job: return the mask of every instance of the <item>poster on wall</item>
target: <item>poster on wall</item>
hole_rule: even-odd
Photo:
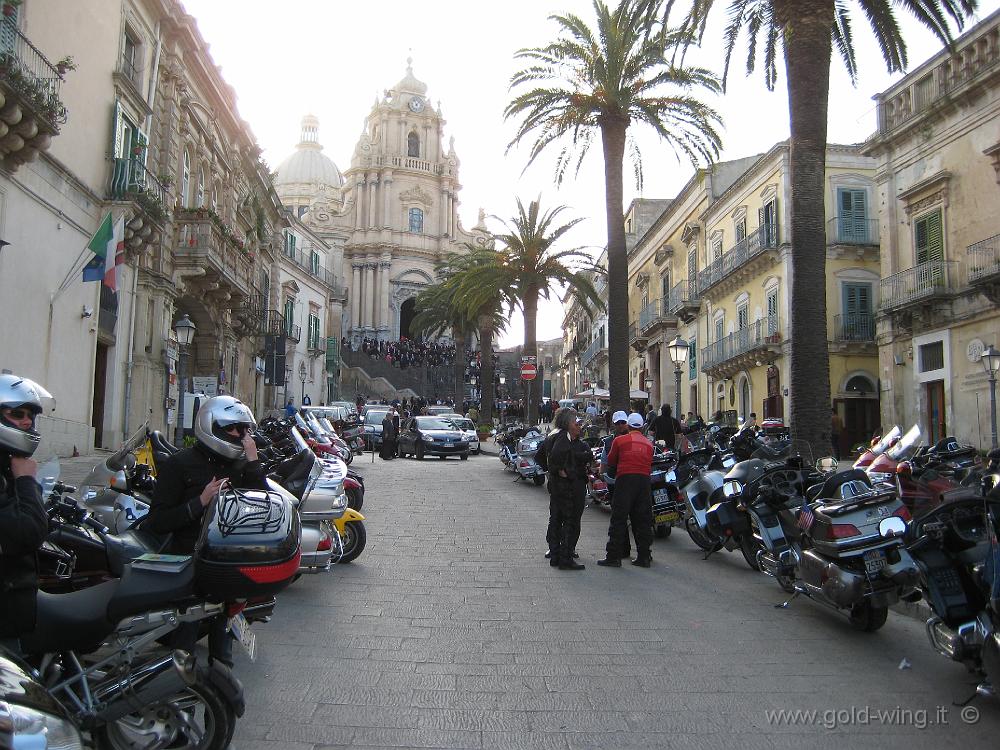
[[[215,377],[192,377],[192,392],[197,393],[203,393],[210,397],[218,396],[218,386],[219,380]]]

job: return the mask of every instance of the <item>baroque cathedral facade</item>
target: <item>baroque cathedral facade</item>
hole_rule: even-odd
[[[274,185],[281,200],[300,220],[337,250],[335,256],[342,259],[340,269],[334,269],[347,288],[347,303],[343,309],[341,335],[356,345],[363,339],[396,340],[414,335],[409,326],[415,312],[415,296],[435,281],[435,264],[449,253],[464,252],[468,244],[485,244],[487,235],[481,210],[478,225],[468,232],[459,223],[459,162],[452,137],[444,149],[444,120],[440,106],[433,107],[427,97],[427,85],[414,77],[409,59],[405,77],[374,103],[352,155],[350,166],[343,174],[322,151],[318,136],[319,121],[309,114],[302,120],[302,138],[294,153],[278,166]]]

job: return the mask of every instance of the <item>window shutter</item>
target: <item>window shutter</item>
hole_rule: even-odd
[[[941,212],[938,210],[921,218],[915,223],[916,261],[918,265],[929,262],[943,260],[943,237]]]
[[[18,19],[21,10],[16,6],[12,6],[13,10],[13,14],[9,16],[0,17],[0,53],[12,53],[16,48],[17,31],[19,26]]]

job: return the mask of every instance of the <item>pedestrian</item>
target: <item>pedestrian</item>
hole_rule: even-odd
[[[311,397],[307,394],[305,394],[302,399],[302,405],[305,406],[311,406]]]
[[[676,446],[676,436],[681,433],[681,424],[672,416],[670,404],[662,404],[660,415],[653,420],[654,441],[664,441],[668,449],[673,450]]]
[[[597,406],[595,402],[590,402],[587,407],[586,410],[587,417],[591,420],[595,420],[598,415],[598,410]]]
[[[840,438],[844,428],[844,424],[843,420],[837,411],[836,407],[832,407],[831,434],[831,441],[834,457],[840,460]]]
[[[267,490],[266,474],[258,458],[257,447],[252,435],[256,423],[250,408],[232,396],[217,396],[209,399],[202,405],[194,425],[196,444],[161,460],[157,458],[157,478],[155,491],[143,528],[156,534],[172,534],[166,553],[192,555],[201,530],[204,511],[227,483],[232,487]],[[232,667],[232,640],[228,633],[228,617],[224,613],[212,619],[209,625],[209,643],[210,659]],[[199,635],[199,623],[184,623],[174,632],[172,647],[192,652]]]
[[[20,654],[19,636],[32,632],[35,627],[35,605],[37,594],[37,554],[48,533],[48,519],[42,497],[42,489],[37,480],[37,464],[32,457],[41,439],[35,428],[36,417],[43,412],[42,399],[50,397],[47,391],[31,381],[12,374],[0,375],[0,613],[0,645]]]
[[[650,478],[653,454],[653,445],[641,432],[644,424],[642,416],[635,412],[626,419],[630,431],[626,434],[615,438],[608,456],[606,471],[613,471],[615,478],[615,491],[613,497],[606,556],[598,565],[608,567],[620,567],[627,541],[628,524],[630,520],[638,556],[631,563],[641,567],[650,567],[653,530],[652,501]]]
[[[286,417],[291,418],[298,412],[294,404],[293,399],[289,398],[286,405],[284,410]]]
[[[580,535],[580,523],[585,504],[587,468],[593,456],[590,448],[579,438],[583,421],[578,419],[576,410],[561,407],[556,413],[554,419],[555,432],[547,438],[546,457],[550,497],[550,524],[546,534],[550,549],[550,565],[556,566],[561,570],[582,570],[586,567],[574,560],[575,548]]]
[[[394,410],[389,410],[386,414],[382,422],[382,430],[381,443],[379,455],[384,460],[391,460],[395,457],[396,445],[396,441],[398,433],[396,421],[394,419]]]
[[[605,477],[608,490],[608,501],[613,503],[615,482],[614,477],[606,471],[608,458],[613,442],[618,436],[627,434],[629,430],[627,421],[628,415],[625,411],[618,410],[610,418],[612,422],[612,431],[602,439],[601,465],[602,473]],[[631,547],[627,534],[622,552],[622,557],[630,557]]]

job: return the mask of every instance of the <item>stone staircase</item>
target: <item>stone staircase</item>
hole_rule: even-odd
[[[427,397],[450,395],[454,389],[454,366],[450,364],[437,366],[420,365],[403,368],[387,362],[382,357],[372,357],[362,352],[343,349],[341,353],[341,392],[345,397],[360,394],[387,398],[417,395]]]

